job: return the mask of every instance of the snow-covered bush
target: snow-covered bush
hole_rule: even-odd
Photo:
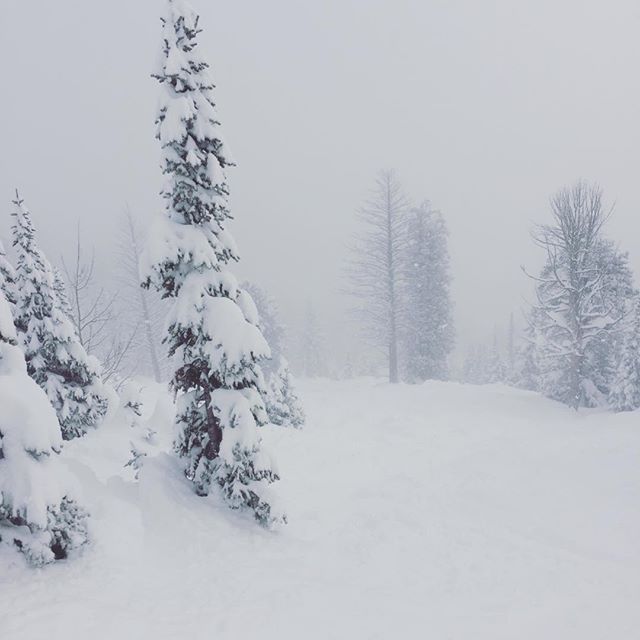
[[[40,565],[66,557],[70,550],[82,546],[87,540],[86,513],[70,496],[71,481],[57,457],[62,445],[62,436],[56,415],[45,394],[28,375],[23,355],[17,344],[17,338],[7,300],[0,291],[0,541],[18,546],[31,564]]]
[[[106,414],[108,402],[100,374],[100,366],[97,360],[86,353],[65,310],[65,301],[58,298],[53,268],[37,245],[30,213],[21,199],[16,197],[14,214],[15,222],[12,228],[17,257],[17,261],[14,291],[16,300],[14,317],[20,343],[25,355],[28,374],[46,393],[57,414],[64,439],[68,440],[83,435],[89,427],[97,426]]]
[[[162,193],[166,204],[166,215],[158,220],[143,257],[141,268],[144,286],[152,286],[174,300],[165,341],[176,364],[171,383],[177,395],[177,425],[179,433],[175,447],[198,494],[205,495],[217,485],[231,508],[249,508],[259,522],[268,526],[285,518],[274,506],[267,485],[279,479],[275,466],[262,447],[257,426],[268,421],[262,399],[264,381],[258,362],[269,355],[269,348],[259,328],[257,310],[249,294],[241,289],[226,264],[239,258],[235,243],[225,226],[231,217],[226,169],[232,163],[220,130],[208,65],[198,54],[196,38],[200,30],[196,13],[183,0],[169,0],[167,14],[163,21],[162,50],[156,77],[164,89],[157,120],[157,135],[162,147],[162,168],[167,180]]]

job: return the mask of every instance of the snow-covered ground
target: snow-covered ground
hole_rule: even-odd
[[[85,503],[92,512],[93,543],[82,556],[41,569],[27,569],[22,556],[5,547],[0,552],[0,639],[5,640],[105,640],[400,639],[635,639],[640,631],[640,414],[577,413],[535,395],[499,386],[476,387],[445,383],[393,387],[376,380],[312,381],[300,385],[309,419],[306,431],[265,428],[264,438],[277,455],[283,480],[277,487],[287,507],[290,525],[276,532],[265,531],[245,517],[231,512],[215,498],[197,498],[182,478],[172,458],[163,454],[145,464],[138,484],[121,473],[128,447],[126,427],[113,423],[66,447],[63,458],[82,483]],[[169,439],[160,408],[155,412],[166,443]]]

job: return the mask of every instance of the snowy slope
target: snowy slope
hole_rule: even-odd
[[[215,498],[196,498],[166,454],[146,463],[138,484],[120,470],[128,452],[124,427],[113,424],[65,448],[63,458],[84,486],[84,501],[92,511],[93,545],[80,557],[40,570],[27,569],[21,556],[5,547],[0,552],[0,639],[5,640],[135,639],[295,640],[428,638],[441,639],[634,639],[640,627],[640,415],[573,411],[540,397],[499,386],[476,387],[445,383],[393,387],[373,379],[342,382],[316,381],[300,384],[310,422],[304,431],[264,428],[263,435],[277,455],[284,480],[277,487],[287,507],[290,524],[278,532],[263,531],[249,519],[230,512]]]

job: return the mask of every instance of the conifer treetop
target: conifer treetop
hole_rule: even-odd
[[[147,247],[141,263],[144,286],[154,283],[163,287],[165,296],[176,295],[190,271],[220,270],[227,263],[238,259],[237,246],[224,227],[230,218],[229,191],[225,168],[234,164],[222,137],[213,94],[214,85],[209,74],[208,64],[198,55],[196,37],[200,33],[197,16],[188,3],[178,0],[169,0],[167,14],[162,20],[162,45],[159,65],[154,75],[164,88],[159,105],[156,135],[161,144],[162,153],[161,166],[166,178],[161,194],[164,199],[167,215],[156,223],[156,241]],[[210,283],[215,287],[221,284],[212,274]]]

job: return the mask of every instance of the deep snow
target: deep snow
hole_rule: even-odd
[[[405,387],[368,379],[337,382],[317,380],[299,383],[308,416],[306,430],[264,428],[261,434],[278,459],[283,481],[276,485],[288,512],[290,524],[275,533],[263,530],[247,517],[229,511],[218,499],[196,497],[169,455],[146,461],[138,484],[122,466],[128,458],[128,429],[116,419],[83,439],[66,444],[62,457],[84,487],[84,502],[92,512],[92,545],[79,557],[37,570],[27,568],[21,555],[6,547],[0,548],[0,639],[5,640],[270,639],[295,640],[428,638],[441,639],[634,639],[640,626],[640,413],[575,412],[535,395],[496,385],[476,387],[444,382]],[[163,444],[170,442],[165,398],[154,417]]]

